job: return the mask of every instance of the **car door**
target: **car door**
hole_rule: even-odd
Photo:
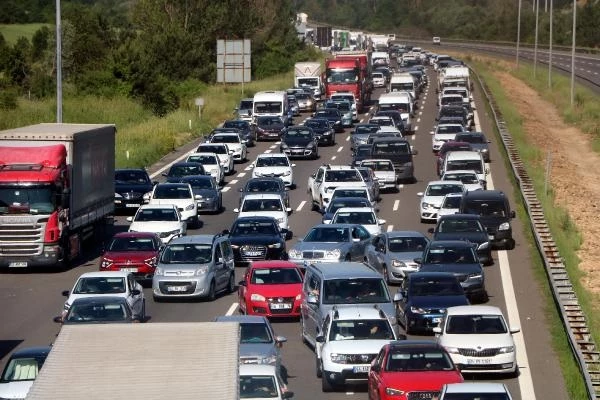
[[[384,271],[383,270],[384,259],[385,245],[385,237],[382,235],[378,235],[368,244],[367,244],[365,252],[367,256],[367,260],[370,265],[375,268],[380,272]]]
[[[329,340],[327,338],[329,334],[330,324],[331,323],[329,314],[327,315],[324,320],[322,326],[322,330],[319,334],[324,337],[326,342],[327,341]],[[322,357],[322,348],[324,343],[321,343],[317,342],[315,346],[315,350],[316,356],[319,359],[323,358]]]
[[[369,372],[368,379],[368,387],[369,397],[374,399],[379,398],[379,388],[382,383],[380,372],[384,369],[385,349],[382,348],[376,358],[373,365],[376,368],[371,368]]]
[[[305,330],[312,341],[314,341],[319,331],[321,323],[320,310],[320,305],[322,300],[321,285],[321,281],[319,277],[314,274],[311,274],[310,280],[308,286],[309,292],[317,297],[317,304],[313,304],[307,303],[307,319],[305,322],[308,326],[305,325]]]
[[[133,274],[128,274],[127,279],[127,300],[135,316],[142,316],[143,300],[143,289],[141,285],[134,279]],[[138,295],[133,293],[134,289],[135,290],[139,291]]]
[[[214,254],[213,259],[211,264],[214,274],[216,286],[216,290],[220,290],[224,288],[228,281],[229,276],[227,267],[223,256],[223,252],[221,243],[217,242],[214,247]]]
[[[313,202],[320,202],[320,190],[321,186],[323,183],[324,169],[320,167],[313,179],[311,190],[312,190],[312,198]]]
[[[361,225],[357,225],[352,228],[353,233],[352,234],[353,239],[356,238],[360,239],[356,242],[353,241],[352,254],[352,258],[357,261],[363,261],[366,247],[371,241],[371,236],[367,230]]]

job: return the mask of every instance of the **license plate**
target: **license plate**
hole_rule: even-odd
[[[167,289],[171,292],[182,292],[187,291],[187,287],[185,286],[172,286]]]
[[[270,307],[272,309],[289,309],[291,308],[291,304],[287,303],[283,303],[279,304],[271,304]]]
[[[432,317],[432,321],[433,323],[437,323],[441,322],[441,317],[434,317],[433,319]]]
[[[475,365],[479,365],[492,364],[492,359],[486,358],[476,358],[472,359],[467,359],[467,364]]]
[[[138,268],[121,268],[121,271],[124,272],[131,272],[136,273],[138,272]]]
[[[137,208],[141,206],[141,204],[133,203],[127,203],[125,206],[125,207],[130,208]]]
[[[252,251],[244,253],[248,256],[260,256],[261,254],[261,252],[259,251]]]
[[[356,373],[362,373],[369,372],[370,368],[370,365],[362,365],[360,366],[354,366],[353,368],[353,372]]]
[[[26,268],[28,265],[29,264],[25,261],[21,262],[13,262],[9,263],[9,268]]]
[[[494,236],[492,235],[488,235],[488,239],[490,240],[494,240]]]

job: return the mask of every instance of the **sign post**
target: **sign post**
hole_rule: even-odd
[[[202,108],[204,105],[204,99],[200,97],[199,97],[195,99],[195,105],[198,106],[199,115],[199,119],[203,118],[202,117]]]
[[[244,92],[244,82],[251,82],[251,42],[249,39],[237,40],[229,40],[217,39],[217,82],[227,83],[229,82],[242,84],[242,95]]]

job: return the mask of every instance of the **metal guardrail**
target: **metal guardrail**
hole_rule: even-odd
[[[537,247],[542,257],[544,266],[550,283],[555,302],[568,335],[568,341],[584,378],[589,399],[600,399],[600,354],[591,333],[564,264],[544,216],[544,212],[535,192],[532,181],[528,174],[515,144],[503,118],[502,113],[485,82],[471,69],[473,73],[477,78],[490,106],[499,133],[515,177],[518,181],[521,193],[529,216]]]

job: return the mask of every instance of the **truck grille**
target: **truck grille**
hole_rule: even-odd
[[[41,254],[43,247],[43,237],[46,220],[33,220],[30,218],[23,218],[23,222],[19,221],[12,223],[6,219],[0,219],[0,256],[32,256]]]
[[[495,356],[499,353],[499,349],[497,348],[484,349],[480,350],[465,348],[459,348],[458,350],[461,355],[469,357],[491,357]]]
[[[439,391],[420,391],[418,392],[412,392],[408,393],[407,398],[407,400],[425,400],[437,398],[435,397],[439,395]]]

